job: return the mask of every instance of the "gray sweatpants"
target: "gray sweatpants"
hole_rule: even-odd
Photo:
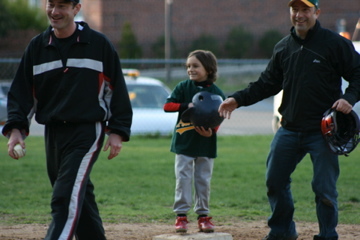
[[[175,158],[175,173],[176,179],[175,200],[173,208],[176,214],[187,214],[191,207],[192,203],[192,186],[194,183],[195,191],[195,199],[194,212],[199,215],[209,215],[210,185],[212,174],[214,162],[214,158],[202,157],[192,157],[184,155],[177,154]]]

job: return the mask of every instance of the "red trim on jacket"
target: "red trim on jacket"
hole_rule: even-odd
[[[179,111],[181,105],[180,103],[168,102],[170,103],[165,103],[163,107],[164,111],[167,112],[174,112]]]

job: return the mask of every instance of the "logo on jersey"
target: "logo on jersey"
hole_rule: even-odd
[[[178,124],[176,126],[176,132],[180,134],[180,135],[187,131],[192,130],[195,128],[191,123],[184,123],[181,119]]]

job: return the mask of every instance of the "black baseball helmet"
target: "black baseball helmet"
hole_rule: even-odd
[[[184,122],[191,122],[195,126],[202,126],[207,129],[208,128],[214,128],[220,125],[224,119],[224,118],[219,115],[218,109],[223,100],[221,96],[216,94],[211,93],[206,91],[201,91],[194,95],[192,101],[194,107],[188,109],[183,112],[180,119]]]
[[[332,152],[339,155],[345,155],[345,156],[355,149],[359,141],[359,128],[360,124],[358,115],[352,110],[349,114],[345,114],[334,109],[328,109],[324,114],[322,119],[321,126],[322,133]]]

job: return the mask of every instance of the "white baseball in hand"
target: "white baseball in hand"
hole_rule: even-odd
[[[16,158],[20,158],[25,156],[26,150],[22,148],[23,147],[19,144],[16,144],[14,148],[14,151],[13,152]]]

